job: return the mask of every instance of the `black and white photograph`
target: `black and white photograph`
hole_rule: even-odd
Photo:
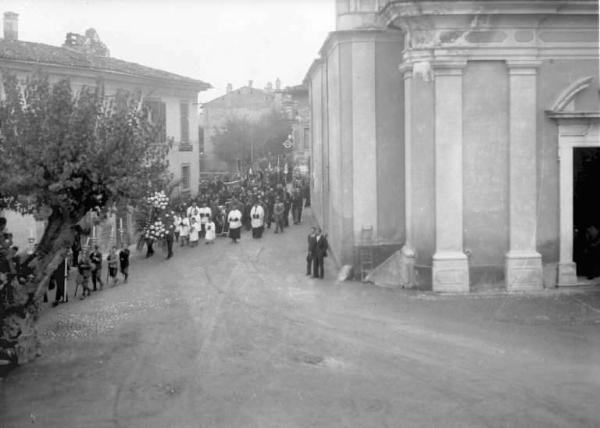
[[[599,3],[589,0],[0,0],[0,428],[497,428],[600,427],[600,68]]]

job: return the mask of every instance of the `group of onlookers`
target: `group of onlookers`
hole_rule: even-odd
[[[93,292],[103,289],[105,284],[112,286],[116,286],[119,282],[118,274],[120,270],[123,277],[123,282],[127,283],[129,275],[129,263],[130,251],[126,247],[117,252],[116,246],[112,246],[106,258],[107,268],[106,280],[102,281],[103,265],[104,258],[100,250],[98,245],[94,245],[93,251],[89,252],[86,247],[76,255],[72,250],[70,253],[70,257],[66,258],[64,264],[67,271],[71,264],[77,268],[76,288],[73,295],[77,295],[77,292],[80,286],[82,290],[81,297],[82,300]],[[65,280],[57,285],[55,304],[64,301],[64,286],[67,276],[63,275]],[[57,271],[57,281],[59,281],[63,271]]]

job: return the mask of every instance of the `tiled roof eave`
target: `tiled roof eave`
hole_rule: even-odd
[[[3,62],[19,65],[24,65],[33,66],[41,68],[48,68],[61,69],[68,73],[76,70],[80,72],[97,73],[101,73],[117,79],[122,78],[130,79],[138,82],[141,81],[153,84],[159,84],[166,87],[189,91],[195,91],[200,92],[212,88],[212,85],[203,81],[191,79],[187,80],[182,80],[174,78],[150,76],[123,72],[104,68],[94,67],[84,67],[76,65],[70,65],[47,62],[22,60],[10,58],[4,58],[0,57],[0,69]]]

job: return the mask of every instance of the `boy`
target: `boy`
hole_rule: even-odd
[[[124,277],[124,283],[127,283],[128,279],[129,257],[130,253],[128,248],[125,248],[120,251],[119,255],[120,267],[121,272]]]
[[[80,254],[78,260],[78,273],[79,271],[78,283],[83,287],[82,293],[81,300],[85,299],[87,296],[91,295],[91,290],[89,285],[90,279],[92,275],[92,263],[85,248]]]
[[[116,252],[116,248],[114,245],[110,250],[107,259],[109,278],[111,278],[114,286],[116,286],[118,282],[117,276],[119,259],[118,260]]]

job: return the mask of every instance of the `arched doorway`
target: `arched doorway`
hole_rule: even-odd
[[[574,100],[576,95],[590,85],[593,77],[586,77],[575,82],[565,89],[557,99],[548,115],[558,123],[558,139],[560,186],[559,190],[560,212],[560,248],[557,286],[572,286],[582,283],[577,274],[586,276],[591,272],[584,253],[586,234],[592,224],[600,231],[600,211],[595,208],[598,204],[597,191],[600,175],[600,112],[592,112],[574,111]]]

